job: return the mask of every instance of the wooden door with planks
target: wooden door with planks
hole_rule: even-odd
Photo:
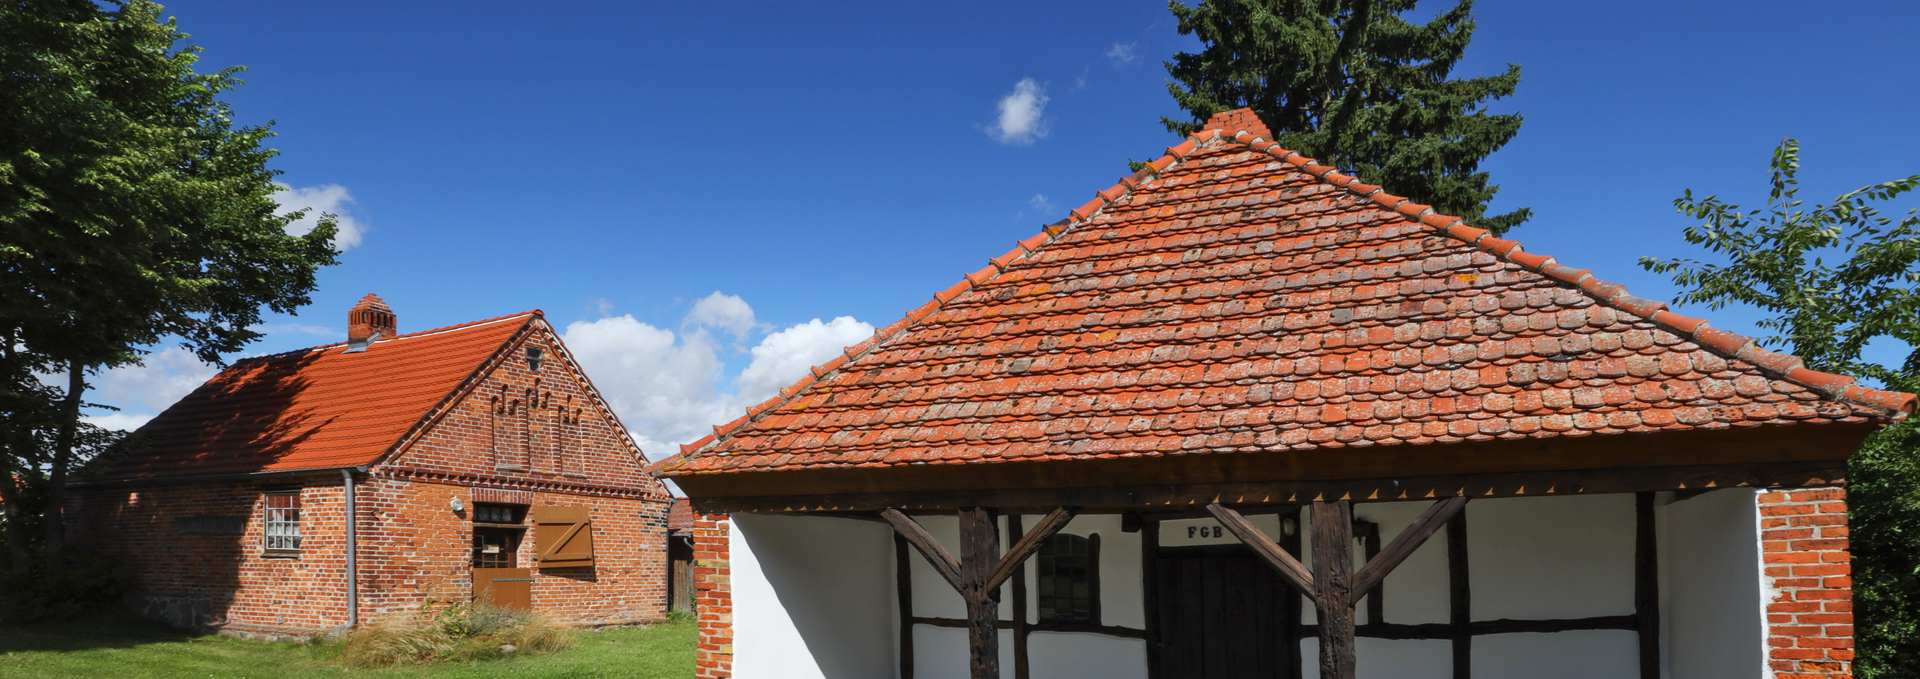
[[[1161,642],[1158,679],[1270,679],[1293,676],[1292,657],[1287,651],[1290,616],[1298,616],[1298,610],[1288,611],[1288,602],[1298,602],[1280,576],[1246,549],[1233,546],[1162,549],[1155,567],[1158,625]]]
[[[522,568],[474,568],[472,572],[474,597],[476,601],[484,601],[509,610],[521,612],[531,611],[531,586],[533,579],[531,570]]]

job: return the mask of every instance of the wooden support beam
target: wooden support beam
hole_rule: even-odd
[[[959,510],[961,542],[960,579],[964,586],[961,591],[966,600],[969,628],[969,670],[972,679],[999,679],[998,627],[999,590],[986,587],[993,571],[1000,563],[1000,537],[995,510],[984,507],[967,507]]]
[[[1661,679],[1661,664],[1657,531],[1655,511],[1655,494],[1651,492],[1639,492],[1636,498],[1635,610],[1638,635],[1640,676],[1644,679]]]
[[[1145,521],[1141,528],[1141,571],[1143,591],[1144,633],[1147,663],[1146,679],[1161,679],[1161,660],[1160,599],[1158,566],[1160,521]]]
[[[1077,508],[1060,507],[1055,509],[1037,522],[1034,528],[1023,535],[998,562],[989,575],[985,585],[986,589],[998,589],[1000,585],[1017,572],[1027,558],[1037,551],[1044,542],[1066,526],[1077,512]],[[1009,527],[1009,534],[1016,534],[1016,529]]]
[[[1285,633],[1284,666],[1287,679],[1304,679],[1304,660],[1300,645],[1303,635],[1302,613],[1303,593],[1296,588],[1289,588],[1281,597],[1284,607]],[[1302,527],[1300,506],[1293,506],[1279,515],[1281,526],[1280,545],[1284,551],[1297,559],[1302,553]]]
[[[1364,590],[1356,589],[1356,594],[1367,601],[1367,624],[1385,623],[1384,581]],[[1380,524],[1371,522],[1363,522],[1365,529],[1365,533],[1362,539],[1366,564],[1372,564],[1382,551]]]
[[[1454,515],[1447,523],[1447,540],[1450,620],[1452,647],[1452,679],[1471,679],[1471,667],[1472,622],[1467,523],[1467,514],[1463,511]]]
[[[1010,578],[1012,602],[1012,618],[1010,626],[1013,632],[1014,654],[1014,679],[1030,679],[1029,638],[1027,579],[1023,568],[1016,568],[1014,576]],[[1022,517],[1016,514],[1006,517],[1008,535],[1023,535]]]
[[[1313,594],[1319,618],[1320,678],[1325,679],[1355,679],[1355,626],[1352,591],[1352,519],[1350,502],[1345,500],[1330,501],[1315,501],[1312,506],[1313,572]]]
[[[896,533],[915,547],[944,579],[957,591],[965,594],[967,587],[961,575],[959,562],[934,538],[917,522],[896,509],[889,508],[881,511],[881,515],[892,525]]]
[[[1207,510],[1226,528],[1277,571],[1291,584],[1305,594],[1313,597],[1318,589],[1314,575],[1303,565],[1263,533],[1247,519],[1236,511],[1216,503],[1207,505]]]
[[[1377,558],[1371,559],[1352,578],[1352,593],[1356,600],[1381,582],[1390,572],[1407,558],[1432,535],[1446,525],[1447,521],[1460,511],[1469,499],[1464,496],[1455,496],[1434,503],[1418,517],[1392,541],[1383,548]]]
[[[897,532],[894,537],[895,547],[896,593],[900,628],[899,633],[899,679],[914,679],[913,621],[914,617],[912,604],[913,596],[910,559],[908,541]]]

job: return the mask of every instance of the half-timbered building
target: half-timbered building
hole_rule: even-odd
[[[1844,477],[1846,460],[1869,432],[1914,410],[1915,396],[1871,389],[1639,297],[1569,261],[1537,253],[1275,146],[1251,111],[1224,112],[1162,157],[771,399],[655,467],[691,497],[702,638],[698,676],[876,678],[1552,677],[1614,679],[1848,676],[1852,642]]]
[[[133,449],[73,492],[77,545],[112,555],[127,567],[135,607],[176,624],[249,636],[305,637],[386,616],[482,598],[510,608],[539,610],[558,622],[593,625],[658,621],[667,615],[667,492],[646,470],[644,456],[539,311],[400,335],[394,312],[370,294],[349,311],[348,342],[237,361],[135,432]]]

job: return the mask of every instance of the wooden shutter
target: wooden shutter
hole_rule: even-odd
[[[590,515],[587,507],[551,506],[539,506],[534,509],[536,527],[535,534],[539,565],[544,568],[594,566]]]

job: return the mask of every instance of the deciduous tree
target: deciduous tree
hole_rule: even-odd
[[[51,567],[58,568],[65,541],[62,501],[68,476],[113,438],[81,420],[89,378],[113,367],[135,364],[156,343],[176,341],[210,363],[258,338],[263,308],[288,313],[307,303],[317,268],[335,262],[331,218],[301,236],[285,230],[301,215],[277,215],[268,126],[239,126],[219,94],[240,84],[237,66],[206,74],[194,71],[200,48],[177,46],[185,36],[147,0],[17,0],[0,7],[0,419],[0,480],[18,474],[26,488],[4,483],[10,551],[26,549],[27,504],[43,509],[37,539]]]
[[[1713,310],[1739,303],[1768,313],[1759,326],[1773,333],[1760,342],[1799,355],[1811,369],[1861,376],[1893,390],[1920,391],[1920,210],[1909,211],[1904,218],[1887,217],[1877,206],[1920,188],[1920,175],[1869,186],[1839,196],[1830,204],[1809,206],[1797,197],[1798,144],[1789,138],[1777,147],[1773,157],[1769,200],[1764,208],[1745,211],[1714,196],[1696,199],[1690,190],[1674,204],[1683,213],[1704,223],[1683,229],[1684,239],[1713,253],[1719,261],[1643,258],[1640,263],[1648,270],[1669,275],[1684,290],[1677,302],[1704,304]],[[1857,673],[1863,679],[1885,679],[1920,675],[1920,427],[1902,421],[1872,435],[1849,462],[1850,526],[1853,552]],[[1898,364],[1870,359],[1868,348],[1904,350]]]

